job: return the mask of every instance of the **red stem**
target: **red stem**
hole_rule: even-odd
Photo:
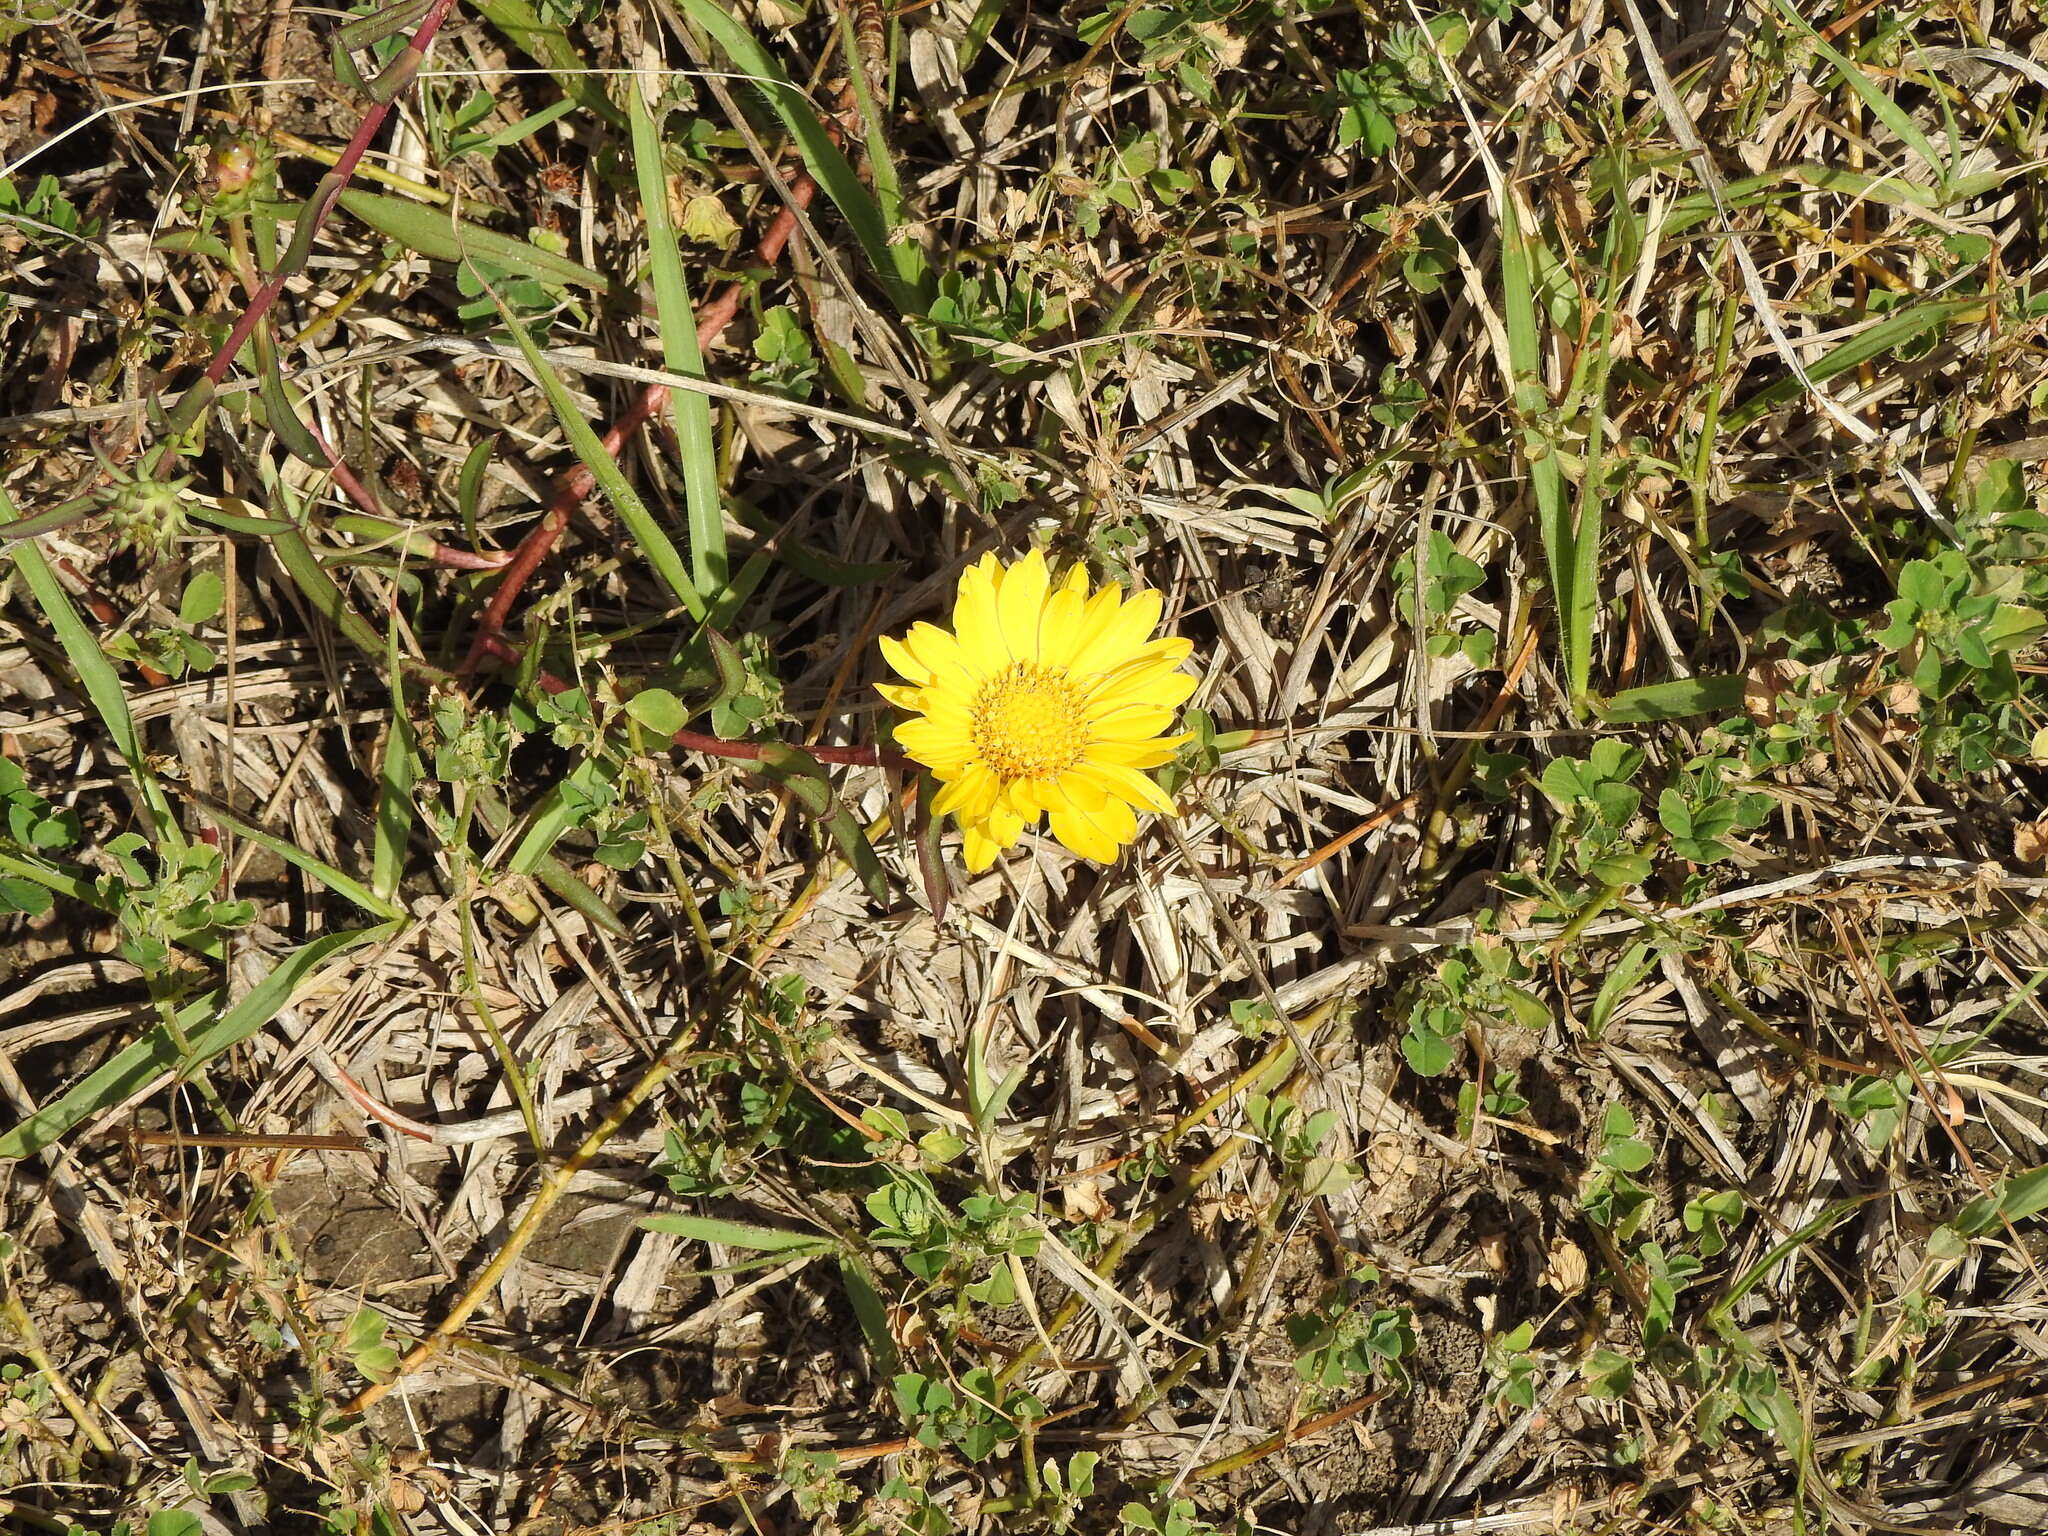
[[[309,206],[299,216],[310,220],[317,235],[401,92],[395,88],[385,100],[375,101],[329,173],[323,177]],[[275,302],[294,273],[289,263],[283,263],[256,293],[205,372],[205,378],[215,386],[224,381],[233,360],[263,316]],[[387,71],[398,68],[411,56],[415,70],[452,8],[455,0],[433,0],[418,29]],[[311,245],[295,234],[295,244]]]

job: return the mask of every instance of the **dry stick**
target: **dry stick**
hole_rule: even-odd
[[[1186,1481],[1204,1480],[1232,1473],[1353,1417],[1386,1398],[1392,1389],[1385,1388],[1300,1423],[1290,1430],[1283,1430],[1243,1450],[1223,1456],[1195,1468],[1187,1474]]]
[[[1159,1201],[1136,1215],[1093,1266],[1093,1273],[1107,1285],[1132,1249],[1165,1217],[1188,1203],[1255,1138],[1244,1131],[1232,1132],[1210,1155],[1190,1169]],[[1275,1074],[1287,1071],[1289,1085],[1305,1072],[1291,1039],[1279,1041],[1223,1090],[1176,1124],[1162,1138],[1163,1145],[1175,1144],[1225,1103],[1251,1090]],[[997,1374],[998,1384],[1005,1387],[1045,1352],[1040,1340],[1054,1338],[1076,1319],[1087,1302],[1078,1292],[1068,1295],[1040,1336],[1026,1341],[1016,1354]],[[1311,1032],[1336,1011],[1336,1002],[1323,1004],[1302,1021]]]
[[[414,1373],[444,1349],[472,1315],[490,1298],[516,1259],[539,1233],[545,1220],[578,1175],[682,1064],[701,1023],[713,1015],[730,990],[724,987],[707,999],[705,1009],[686,1015],[657,1056],[562,1164],[548,1170],[513,1232],[435,1328],[402,1358],[389,1381],[369,1384],[345,1407],[348,1414],[360,1413],[383,1397],[395,1383]]]
[[[503,634],[512,609],[524,587],[568,526],[570,516],[595,485],[595,474],[580,464],[566,479],[541,520],[519,543],[480,621],[478,633],[457,675],[469,677]],[[660,411],[669,396],[668,386],[649,384],[601,440],[606,452],[616,459],[631,435]],[[700,353],[707,353],[737,313],[744,293],[743,284],[734,280],[699,313],[697,334]],[[774,265],[796,227],[796,213],[788,204],[779,209],[757,246],[757,265]],[[807,174],[799,174],[790,187],[790,202],[806,207],[815,194],[816,185]]]
[[[371,85],[372,105],[331,171],[323,176],[299,217],[292,242],[268,281],[256,292],[207,367],[199,383],[185,392],[167,418],[165,434],[150,472],[150,478],[164,480],[180,458],[179,445],[227,376],[236,356],[294,276],[304,268],[313,243],[397,99],[412,82],[433,39],[453,8],[454,0],[433,0],[411,40]]]

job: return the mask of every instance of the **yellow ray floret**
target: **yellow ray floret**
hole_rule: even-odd
[[[1045,816],[1058,841],[1082,857],[1109,862],[1136,834],[1138,809],[1175,816],[1176,806],[1145,771],[1168,761],[1188,735],[1165,735],[1197,681],[1177,668],[1192,650],[1189,640],[1154,636],[1163,608],[1157,593],[1143,590],[1126,599],[1115,584],[1090,594],[1086,569],[1077,566],[1055,587],[1042,554],[1034,551],[1010,566],[989,555],[962,574],[950,630],[926,622],[880,642],[888,664],[908,682],[877,685],[885,698],[912,716],[896,729],[898,745],[942,784],[934,808],[959,820],[967,868],[980,872]]]

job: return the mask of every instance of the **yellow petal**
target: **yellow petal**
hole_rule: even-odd
[[[1069,770],[1067,780],[1080,780],[1098,787],[1106,795],[1165,816],[1178,817],[1178,807],[1152,779],[1130,768],[1104,763],[1092,763]]]
[[[1056,815],[1068,811],[1094,812],[1101,809],[1110,798],[1100,784],[1082,779],[1071,769],[1053,779],[1039,781],[1038,797],[1048,811]]]
[[[1042,801],[1029,792],[1030,780],[1018,780],[1001,783],[995,809],[991,813],[991,819],[1013,818],[1019,835],[1027,828],[1036,824],[1045,808]]]
[[[973,676],[955,636],[936,625],[921,620],[904,636],[904,648],[937,681],[964,687],[972,684]]]
[[[962,825],[962,856],[965,867],[971,873],[980,873],[991,866],[1006,845],[999,843],[977,825]]]
[[[1085,712],[1090,720],[1103,718],[1128,705],[1142,704],[1160,708],[1172,708],[1184,702],[1199,685],[1199,680],[1186,673],[1152,666],[1139,666],[1112,674],[1089,695]]]
[[[963,766],[975,756],[971,738],[925,717],[901,723],[895,732],[896,740],[901,749],[915,759],[935,768]]]
[[[1000,787],[995,777],[984,764],[972,763],[958,778],[946,784],[933,801],[934,814],[955,814],[962,823],[984,821],[995,803]]]
[[[986,834],[1004,847],[1014,845],[1021,836],[1027,820],[999,799],[982,826]]]
[[[1138,742],[1159,735],[1171,726],[1177,712],[1174,708],[1145,704],[1127,704],[1088,721],[1092,741]]]
[[[1086,590],[1076,593],[1071,581],[1049,594],[1039,628],[1039,657],[1041,664],[1050,667],[1063,667],[1071,651],[1073,640],[1079,630],[1086,607]]]
[[[1171,760],[1182,744],[1194,738],[1191,732],[1178,735],[1139,741],[1093,741],[1085,752],[1084,762],[1090,764],[1109,764],[1132,769],[1144,769],[1159,766]]]
[[[1083,857],[1105,863],[1113,862],[1121,845],[1135,836],[1135,818],[1128,807],[1112,800],[1101,812],[1091,814],[1072,810],[1052,813],[1050,826],[1056,838],[1071,851]]]
[[[918,660],[903,642],[892,636],[880,636],[879,644],[885,660],[899,674],[917,684],[922,685],[930,683],[933,678],[932,669]]]
[[[883,683],[875,685],[877,691],[889,702],[897,707],[914,713],[923,710],[924,687],[917,685],[904,685]]]
[[[992,555],[962,574],[953,616],[953,625],[963,663],[973,675],[984,677],[1001,671],[1011,663],[1008,649],[1003,641],[998,619],[995,574],[1001,568]]]
[[[998,586],[998,619],[1011,656],[1016,661],[1034,663],[1040,659],[1040,627],[1044,614],[1049,578],[1043,554],[1034,549],[1004,574]]]
[[[1158,624],[1163,608],[1163,600],[1156,590],[1147,589],[1137,592],[1089,642],[1077,649],[1067,665],[1071,673],[1084,678],[1089,674],[1110,671],[1134,657]]]
[[[1076,617],[1055,629],[1048,624],[1042,632],[1041,663],[1049,667],[1071,669],[1072,658],[1091,643],[1113,622],[1122,605],[1120,588],[1113,584],[1085,599]],[[1071,578],[1062,593],[1075,591]]]

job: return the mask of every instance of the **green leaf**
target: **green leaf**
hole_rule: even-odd
[[[1833,64],[1842,79],[1873,114],[1934,171],[1945,189],[1950,184],[1950,165],[1945,162],[1911,116],[1871,80],[1854,61],[1833,46],[1824,36],[1815,30],[1787,0],[1773,0],[1785,21],[1812,49]]]
[[[374,817],[371,888],[377,897],[389,903],[396,894],[402,877],[415,814],[413,791],[419,775],[416,731],[410,717],[404,687],[396,614],[387,628],[386,674],[391,692],[390,723],[378,769],[378,786]]]
[[[1588,1394],[1596,1399],[1615,1400],[1625,1396],[1633,1384],[1634,1363],[1629,1357],[1602,1346],[1592,1351],[1581,1367],[1581,1374],[1586,1383]]]
[[[1457,1041],[1439,1036],[1431,1031],[1421,1030],[1411,1027],[1403,1037],[1401,1043],[1402,1052],[1409,1065],[1418,1075],[1429,1077],[1441,1075],[1449,1069],[1457,1054]]]
[[[1604,885],[1621,889],[1627,889],[1640,884],[1649,878],[1654,866],[1648,858],[1634,854],[1617,854],[1595,861],[1587,872]]]
[[[1994,614],[1977,632],[1987,652],[2002,654],[2017,650],[2029,644],[2048,629],[2048,620],[2036,609],[2022,605],[2006,603],[2000,605]]]
[[[559,23],[545,20],[529,0],[466,0],[466,8],[476,11],[517,48],[549,68],[563,93],[612,129],[623,126],[623,116],[605,94],[603,75],[590,69],[590,61]]]
[[[1948,1225],[1966,1238],[1986,1235],[2008,1223],[2016,1224],[2048,1208],[2048,1165],[2010,1177],[1993,1194],[1979,1197],[1966,1205]]]
[[[638,723],[664,740],[671,738],[687,724],[689,712],[672,691],[659,688],[647,688],[633,695],[624,705],[625,712]]]
[[[207,801],[205,806],[208,817],[309,875],[323,887],[343,897],[374,916],[395,921],[403,915],[397,906],[351,876],[291,843],[245,821],[215,802]]]
[[[1627,689],[1602,699],[1589,700],[1594,715],[1610,724],[1642,724],[1737,711],[1743,706],[1745,680],[1739,676],[1716,676],[1684,678]]]
[[[147,765],[147,757],[118,676],[93,633],[87,627],[35,541],[25,539],[11,548],[11,557],[69,661],[85,693],[127,767],[158,841],[169,851],[181,850],[187,843],[167,798]],[[9,497],[0,489],[0,521],[14,522],[18,514]]]
[[[194,572],[188,581],[180,599],[178,614],[181,623],[194,626],[208,622],[221,612],[224,603],[225,585],[219,572],[209,567]]]
[[[840,1273],[855,1317],[871,1355],[882,1373],[894,1373],[899,1363],[899,1355],[888,1323],[888,1310],[865,1263],[856,1254],[842,1253],[839,1260]]]
[[[575,400],[510,309],[494,295],[502,321],[549,400],[552,409],[572,447],[627,528],[647,560],[692,618],[702,621],[707,617],[705,604],[667,532],[656,521],[616,460],[608,453]]]
[[[1983,319],[1989,310],[1981,297],[1922,301],[1898,310],[1867,326],[1806,367],[1807,375],[1816,385],[1897,350],[1929,331],[1937,331],[1964,320]],[[1786,375],[1730,409],[1723,420],[1725,431],[1741,431],[1778,407],[1801,396],[1806,387],[1796,375]]]
[[[766,744],[758,764],[762,772],[786,788],[804,809],[817,819],[871,896],[878,902],[887,902],[889,889],[886,873],[858,821],[838,803],[823,766],[807,753],[781,742]]]
[[[359,188],[343,189],[338,204],[377,232],[420,255],[458,265],[469,259],[555,288],[574,287],[601,293],[611,286],[606,276],[541,246],[451,216],[447,210]]]
[[[648,238],[650,271],[665,365],[669,371],[694,378],[706,377],[696,331],[696,319],[670,217],[667,183],[659,127],[647,99],[652,84],[643,75],[628,96],[635,177]],[[699,391],[670,391],[669,406],[675,419],[688,527],[692,573],[700,595],[708,600],[727,585],[729,570],[710,399]]]
[[[724,1219],[685,1214],[660,1214],[641,1218],[639,1224],[646,1229],[750,1251],[791,1256],[827,1254],[836,1251],[838,1244],[831,1237],[819,1234],[772,1229]]]
[[[1899,597],[1910,602],[1921,612],[1937,613],[1946,611],[1949,605],[1950,581],[1939,565],[1929,560],[1917,559],[1906,563],[1899,573],[1896,587]]]
[[[1640,941],[1630,945],[1608,974],[1588,1014],[1587,1034],[1596,1039],[1603,1033],[1621,1003],[1659,960],[1660,951],[1650,942]]]

